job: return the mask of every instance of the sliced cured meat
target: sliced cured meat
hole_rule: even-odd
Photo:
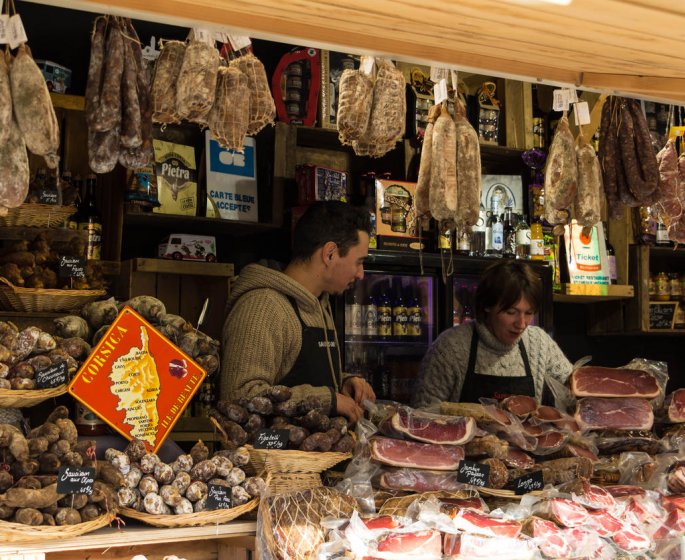
[[[561,420],[565,417],[559,410],[553,407],[549,406],[540,406],[533,412],[532,416],[542,421],[554,421]]]
[[[453,519],[454,526],[459,530],[468,533],[483,536],[517,538],[520,533],[522,528],[520,522],[513,520],[509,520],[493,517],[488,514],[475,510],[467,509],[463,509]]]
[[[542,553],[549,558],[569,558],[572,550],[571,543],[567,534],[553,522],[536,517],[530,517],[523,522],[523,533],[532,538],[534,542]]]
[[[586,480],[577,480],[562,485],[559,489],[560,491],[574,495],[574,499],[586,508],[612,510],[616,507],[616,500],[606,489],[600,486],[592,484]]]
[[[445,550],[445,555],[461,559],[472,559],[477,560],[482,559],[491,560],[495,557],[499,560],[532,560],[538,556],[533,542],[521,539],[499,537],[495,538],[469,534],[463,534],[458,539],[454,539],[454,544],[449,550]]]
[[[476,423],[471,417],[457,417],[438,415],[422,412],[406,407],[400,407],[391,420],[392,427],[397,431],[415,440],[430,443],[458,445],[463,444],[471,440],[475,434]]]
[[[575,369],[571,375],[570,382],[571,391],[575,396],[582,397],[632,397],[655,398],[661,393],[656,378],[649,372],[640,370],[623,368],[613,368],[594,366],[585,366]]]
[[[604,538],[612,536],[623,527],[623,522],[607,511],[605,510],[592,510],[588,512],[589,517],[587,525],[589,527],[596,531],[599,536]]]
[[[569,499],[563,498],[553,498],[545,501],[538,502],[535,506],[533,513],[538,516],[554,522],[562,526],[572,528],[587,524],[589,518],[587,510],[581,505]]]
[[[608,543],[600,538],[598,534],[590,529],[583,527],[575,527],[564,530],[564,533],[572,544],[572,550],[570,558],[588,558],[595,559],[614,558],[615,554]],[[603,552],[606,551],[606,556]]]
[[[579,432],[580,428],[575,420],[569,417],[570,418],[563,418],[559,420],[553,422],[554,426],[558,429],[564,431],[573,433],[574,432]]]
[[[592,451],[579,445],[571,443],[568,443],[562,451],[563,454],[568,457],[582,457],[588,459],[594,463],[599,461],[599,457]]]
[[[465,498],[439,498],[441,512],[453,517],[462,509],[471,509],[486,512],[488,511],[488,507],[480,497],[476,496],[477,497]]]
[[[666,517],[666,513],[657,501],[651,495],[647,494],[643,496],[633,496],[628,499],[623,510],[622,517],[624,520],[633,518],[637,518],[640,524],[645,524],[660,523]]]
[[[679,495],[671,496],[661,495],[661,503],[662,507],[668,511],[672,511],[676,509],[683,510],[681,511],[685,512],[685,495]]]
[[[513,395],[504,399],[501,404],[504,409],[520,417],[526,417],[537,409],[539,404],[534,397],[523,395]]]
[[[521,469],[532,469],[535,465],[535,460],[525,452],[517,449],[509,448],[505,456],[500,459],[509,467]]]
[[[449,402],[441,402],[440,409],[441,414],[452,416],[457,416],[472,417],[476,422],[489,421],[493,420],[492,416],[488,413],[483,405],[478,403],[469,403],[461,402],[457,403]]]
[[[399,528],[403,527],[399,520],[392,516],[388,515],[382,515],[374,518],[362,519],[366,527],[371,530],[390,530]]]
[[[440,532],[429,530],[425,530],[411,533],[390,533],[382,537],[377,544],[377,551],[382,554],[382,558],[395,558],[399,559],[406,558],[440,559],[442,555],[442,542]]]
[[[651,547],[651,541],[637,526],[630,524],[624,524],[622,528],[611,537],[613,541],[617,546],[625,551],[643,553],[648,551]]]
[[[681,422],[685,422],[685,389],[679,389],[671,393],[667,398],[667,411],[668,419],[672,422],[680,423]]]
[[[527,421],[522,423],[522,426],[526,434],[530,435],[534,437],[541,436],[547,430],[540,424],[534,424]]]
[[[655,540],[669,538],[683,535],[685,532],[685,512],[680,509],[671,510],[660,527],[655,532],[652,537]]]
[[[674,464],[668,474],[667,481],[667,486],[669,491],[674,494],[685,494],[685,461],[681,461]]]
[[[553,484],[558,484],[579,478],[582,479],[588,479],[592,476],[593,468],[592,462],[588,459],[583,457],[569,458],[551,460],[538,463],[538,466],[544,470],[550,470],[553,474]]]
[[[646,495],[646,490],[642,487],[631,485],[612,485],[608,486],[605,486],[605,488],[615,499],[620,500],[628,499],[634,496],[642,496]]]
[[[653,427],[654,416],[649,401],[641,398],[608,398],[588,397],[580,400],[575,414],[575,418],[582,430],[598,429],[649,430]]]
[[[464,485],[457,480],[457,472],[434,471],[410,469],[401,469],[394,471],[389,471],[382,474],[379,479],[379,483],[384,489],[395,490],[409,491],[418,493],[422,492],[439,491],[456,491],[464,488]]]
[[[464,449],[460,446],[432,444],[378,437],[371,440],[370,448],[371,458],[381,463],[392,466],[430,469],[435,470],[444,470],[448,471],[457,469],[460,461],[464,458]]]
[[[548,431],[536,437],[537,445],[533,453],[537,455],[545,455],[553,453],[560,450],[566,442],[567,438],[563,433],[551,430],[553,431]]]

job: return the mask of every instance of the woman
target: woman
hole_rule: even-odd
[[[539,277],[523,262],[511,260],[504,260],[487,267],[476,290],[476,321],[458,326],[442,333],[428,351],[421,365],[418,388],[414,401],[414,406],[426,406],[437,401],[476,402],[482,397],[502,399],[511,394],[535,396],[542,403],[551,404],[551,393],[545,388],[545,380],[551,376],[563,383],[571,372],[572,366],[558,346],[544,330],[530,324],[541,303],[542,287]]]

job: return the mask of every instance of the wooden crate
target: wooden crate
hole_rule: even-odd
[[[164,302],[168,313],[178,314],[191,323],[196,324],[206,298],[209,298],[209,306],[201,330],[216,339],[220,340],[225,314],[226,305],[230,291],[230,282],[234,275],[234,265],[227,263],[213,263],[191,262],[146,258],[137,258],[121,262],[121,271],[118,277],[115,295],[120,299],[125,300],[138,295],[148,295],[156,297]]]

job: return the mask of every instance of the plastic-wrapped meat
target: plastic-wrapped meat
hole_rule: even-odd
[[[481,464],[485,464],[489,466],[489,470],[487,486],[495,489],[504,488],[509,480],[509,473],[505,464],[502,460],[495,458],[489,458],[480,461]]]
[[[685,494],[685,461],[681,461],[674,464],[669,471],[667,481],[667,486],[669,491],[674,494]]]
[[[662,524],[661,524],[651,537],[655,540],[675,537],[685,534],[685,511],[678,509],[674,509],[668,513]]]
[[[567,211],[571,206],[575,198],[577,190],[577,167],[574,138],[570,130],[567,117],[563,116],[558,123],[550,148],[545,170],[545,218],[551,224],[566,223],[568,215]]]
[[[685,422],[685,389],[678,389],[669,395],[666,400],[665,405],[667,408],[668,419],[672,422]]]
[[[399,469],[382,473],[379,479],[380,486],[389,490],[396,490],[409,491],[418,493],[422,492],[443,491],[455,491],[463,489],[464,485],[458,481],[456,472],[447,472],[423,470],[411,469]]]
[[[408,558],[412,558],[429,560],[434,559],[439,560],[442,556],[442,541],[440,532],[432,530],[425,530],[411,533],[396,532],[384,535],[377,541],[377,550],[383,558],[390,560],[396,559],[401,560]]]
[[[537,409],[539,404],[534,397],[523,395],[513,395],[506,398],[501,402],[502,407],[506,410],[519,417],[524,418],[531,414]]]
[[[635,496],[646,496],[646,490],[641,487],[633,485],[610,485],[606,486],[606,490],[617,500],[628,500]]]
[[[662,443],[651,430],[603,430],[596,433],[596,437],[595,442],[599,450],[605,455],[610,455],[619,454],[625,452],[643,452],[653,455],[662,451]]]
[[[381,516],[365,519],[362,520],[367,529],[374,530],[382,529],[387,530],[397,529],[402,527],[402,524],[396,517],[388,515],[381,515]]]
[[[669,139],[664,147],[657,155],[657,160],[659,167],[658,200],[654,206],[665,225],[668,226],[679,218],[683,210],[681,202],[679,198],[679,180],[678,155],[675,144],[674,139]]]
[[[415,440],[430,443],[458,445],[464,444],[472,439],[475,433],[476,424],[472,417],[458,417],[438,415],[418,411],[402,405],[392,417],[391,422],[393,428],[399,432]]]
[[[547,519],[565,527],[576,527],[584,525],[588,522],[588,514],[586,509],[581,505],[569,499],[563,498],[552,498],[535,504],[533,513],[538,516]]]
[[[587,526],[595,530],[600,537],[609,537],[619,531],[623,526],[623,522],[608,511],[604,510],[591,510],[587,512],[589,516]]]
[[[590,529],[585,527],[566,528],[563,533],[567,536],[572,547],[570,558],[586,558],[606,560],[615,558],[615,552],[609,543],[601,538],[597,533]]]
[[[600,486],[592,484],[586,480],[574,480],[559,487],[560,492],[575,494],[575,500],[585,507],[593,509],[612,510],[616,507],[616,502],[613,496],[607,490]]]
[[[647,371],[627,368],[613,368],[594,366],[586,366],[575,369],[571,375],[570,382],[571,392],[578,397],[633,397],[654,398],[660,395],[660,388],[654,375]]]
[[[573,457],[544,461],[536,464],[534,469],[542,471],[544,484],[550,484],[555,485],[568,482],[579,478],[588,479],[592,476],[593,470],[593,465],[592,461],[584,457]],[[510,479],[514,479],[527,474],[527,471],[520,469],[510,469]]]
[[[564,446],[567,440],[567,436],[561,432],[554,430],[550,430],[536,437],[537,443],[535,450],[533,450],[533,454],[541,456],[544,455],[548,455],[558,451]]]
[[[456,529],[465,533],[475,534],[483,536],[517,538],[521,532],[522,527],[520,522],[513,520],[509,520],[495,517],[477,510],[464,509],[459,511],[453,519],[453,523]]]
[[[672,511],[676,509],[680,510],[685,512],[685,495],[675,495],[671,496],[663,495],[660,498],[662,507],[668,511]]]
[[[488,512],[489,508],[482,498],[475,496],[477,497],[465,498],[448,498],[438,497],[441,512],[453,517],[460,511],[464,509],[479,510],[477,511]]]
[[[564,418],[563,414],[557,409],[553,407],[549,406],[540,406],[532,413],[533,417],[541,421],[550,422],[560,420]]]
[[[529,517],[523,523],[523,533],[531,538],[538,548],[546,557],[553,558],[569,558],[572,550],[571,542],[566,532],[554,523],[548,520],[535,517]]]
[[[423,443],[378,437],[371,440],[370,445],[371,458],[383,464],[392,466],[418,468],[449,471],[457,469],[460,461],[464,458],[464,451],[462,447],[450,445],[442,445]]]
[[[663,522],[666,517],[666,512],[656,498],[655,493],[646,492],[643,496],[632,496],[625,502],[623,510],[621,514],[621,518],[630,520],[637,519],[638,523],[645,525]]]
[[[445,556],[461,560],[491,560],[495,558],[499,560],[532,560],[539,557],[534,543],[530,541],[521,539],[501,537],[487,537],[469,534],[463,534],[459,536],[447,535],[447,537],[453,537],[451,546],[445,548]]]
[[[599,429],[642,430],[651,430],[654,420],[654,415],[649,401],[642,398],[604,398],[588,397],[580,400],[574,417],[583,430]]]
[[[650,539],[635,525],[625,523],[622,528],[611,537],[614,543],[623,550],[634,553],[644,553],[651,549],[652,543]]]
[[[511,448],[507,452],[505,456],[499,458],[509,467],[524,469],[532,469],[535,465],[535,460],[522,450]]]
[[[585,458],[589,460],[594,463],[600,460],[596,453],[591,450],[579,445],[572,443],[567,443],[565,447],[560,451],[560,455],[570,458],[573,457],[580,457]]]

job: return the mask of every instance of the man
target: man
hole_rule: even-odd
[[[373,390],[363,378],[343,374],[339,346],[328,298],[328,294],[340,294],[364,276],[363,264],[368,255],[370,224],[368,213],[337,200],[315,203],[300,219],[294,231],[292,258],[283,273],[255,264],[245,266],[235,284],[228,304],[229,314],[223,328],[223,347],[221,397],[227,399],[256,396],[269,386],[280,384],[291,386],[295,400],[316,396],[330,415],[343,415],[353,424],[363,415],[361,404],[364,399],[375,400]]]

